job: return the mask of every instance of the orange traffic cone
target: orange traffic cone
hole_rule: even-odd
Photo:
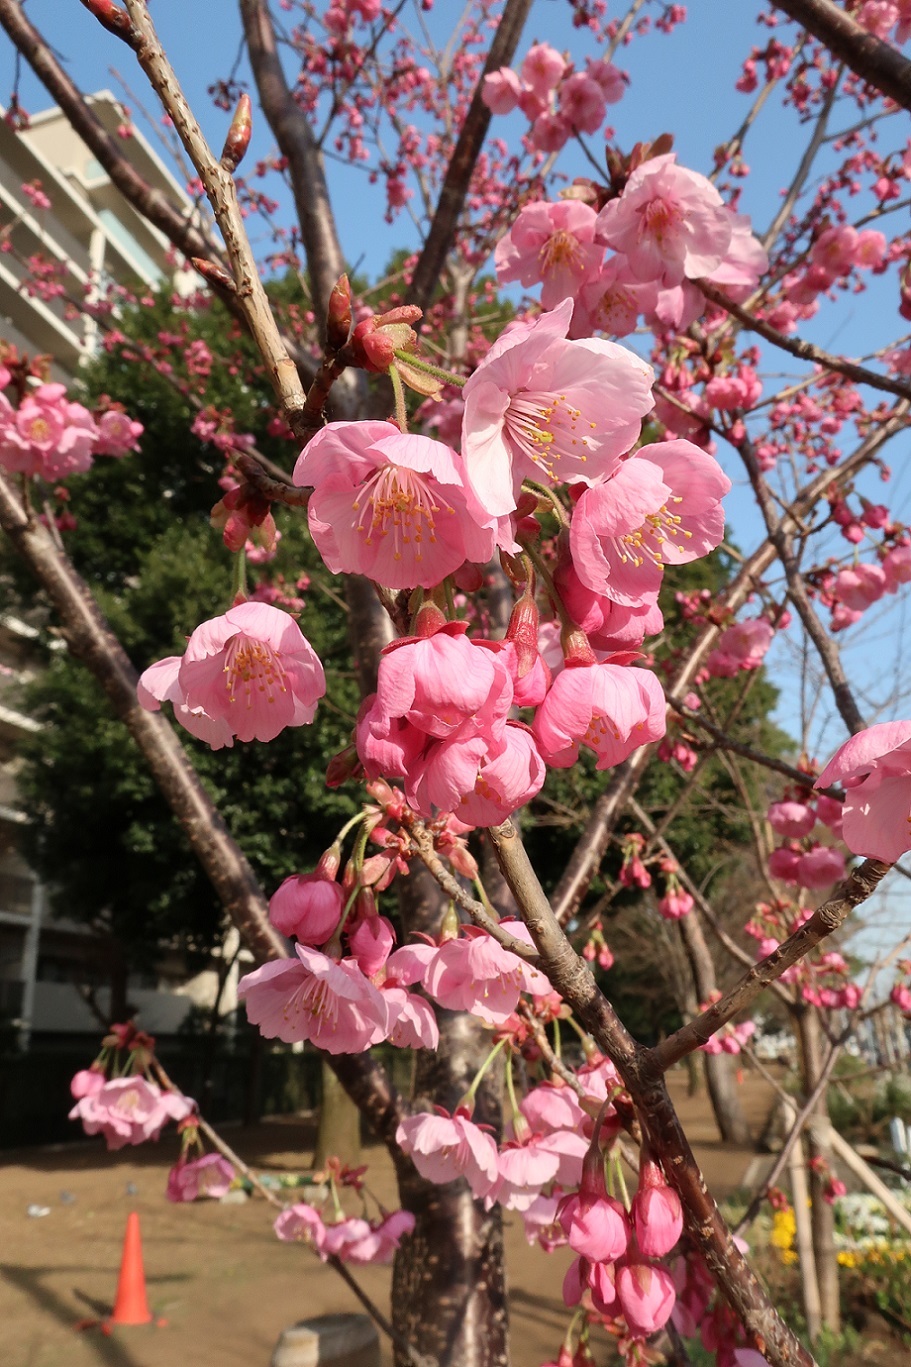
[[[105,1325],[139,1325],[151,1323],[153,1318],[148,1303],[144,1272],[138,1212],[133,1211],[128,1217],[114,1308]]]

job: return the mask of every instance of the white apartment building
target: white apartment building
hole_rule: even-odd
[[[54,377],[65,381],[74,375],[82,358],[92,353],[99,342],[94,319],[75,313],[63,296],[41,298],[27,287],[25,262],[37,254],[66,266],[70,291],[75,296],[104,297],[108,284],[156,286],[168,278],[181,293],[194,288],[193,274],[176,269],[167,238],[135,212],[57,107],[32,116],[28,129],[18,134],[0,119],[0,240],[7,247],[0,251],[0,335],[22,350],[52,355]],[[134,128],[122,147],[146,181],[194,214],[194,203],[139,130]],[[89,98],[89,104],[111,135],[124,124],[124,111],[110,92],[104,91]],[[51,209],[36,208],[21,187],[38,181],[51,203]]]
[[[177,268],[166,237],[134,211],[57,107],[31,117],[29,129],[17,134],[0,118],[0,337],[28,354],[47,353],[52,357],[51,378],[66,382],[74,377],[82,360],[92,355],[99,343],[97,322],[73,309],[63,296],[42,299],[28,289],[26,261],[37,254],[66,266],[69,292],[75,297],[103,298],[109,284],[154,287],[167,280],[183,295],[197,287],[194,274]],[[97,1033],[98,1023],[84,997],[89,988],[100,1011],[107,1008],[104,943],[82,925],[48,918],[46,893],[19,853],[16,839],[26,818],[16,805],[17,743],[24,734],[40,731],[39,724],[16,707],[17,690],[35,669],[37,630],[3,611],[0,604],[0,1025],[14,1026],[25,1045],[33,1033],[48,1035]],[[143,983],[128,984],[129,1000],[139,1008],[139,1021],[146,1030],[170,1033],[178,1028],[193,1005],[210,1006],[216,997],[218,976],[213,967],[185,984],[178,955]],[[196,209],[183,188],[138,129],[122,145],[141,176],[192,214]],[[124,121],[124,112],[110,91],[89,98],[95,112],[112,135]],[[237,939],[229,931],[222,953],[234,963],[220,1001],[222,1014],[236,1007]],[[21,187],[38,181],[51,203],[50,209],[36,208]]]

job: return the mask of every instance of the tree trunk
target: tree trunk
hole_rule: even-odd
[[[404,1241],[395,1257],[392,1292],[393,1323],[418,1351],[435,1358],[440,1367],[509,1367],[508,1324],[501,1210],[498,1206],[487,1213],[463,1180],[439,1187],[422,1179],[409,1164],[398,1171],[402,1205],[416,1216],[414,1235]],[[437,1009],[441,1040],[437,1052],[418,1051],[415,1080],[415,1106],[428,1110],[437,1104],[452,1112],[466,1092],[492,1044],[492,1034],[472,1015]],[[437,884],[424,866],[414,863],[402,893],[404,923],[411,929],[437,929],[445,901]],[[474,1121],[492,1126],[498,1138],[501,1125],[502,1068],[493,1065],[486,1075],[476,1097]],[[404,1359],[396,1357],[396,1367],[404,1367]]]
[[[361,1156],[360,1127],[360,1111],[345,1091],[333,1071],[323,1058],[321,1062],[321,1095],[318,1128],[313,1165],[315,1171],[322,1171],[328,1158],[334,1156],[349,1166],[357,1166]]]
[[[834,1209],[822,1197],[829,1173],[833,1171],[833,1155],[827,1139],[828,1115],[825,1093],[809,1118],[807,1130],[807,1144],[810,1160],[820,1159],[826,1167],[821,1173],[811,1166],[809,1174],[812,1234],[823,1325],[833,1332],[838,1332],[841,1324],[837,1252],[834,1240]],[[804,1095],[809,1096],[818,1082],[822,1068],[821,1030],[817,1010],[812,1007],[801,1007],[794,1012],[800,1051]]]
[[[732,1056],[723,1053],[715,1055],[704,1054],[704,1067],[709,1096],[720,1134],[725,1142],[740,1145],[748,1145],[752,1139],[750,1128],[738,1098]],[[714,963],[703,934],[702,927],[695,909],[677,921],[682,942],[692,973],[696,993],[701,1004],[709,1001],[717,986]]]

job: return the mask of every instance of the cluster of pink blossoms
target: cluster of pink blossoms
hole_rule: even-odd
[[[828,888],[845,875],[845,858],[840,849],[811,838],[817,824],[822,824],[836,837],[842,834],[843,809],[841,802],[822,793],[811,803],[806,789],[798,789],[795,795],[774,803],[769,807],[767,815],[769,823],[776,835],[786,838],[784,843],[773,851],[768,862],[769,872],[782,882],[811,890]]]
[[[575,297],[571,335],[582,338],[598,331],[621,337],[634,330],[640,316],[652,328],[683,330],[705,311],[705,299],[694,282],[703,278],[725,290],[734,299],[746,298],[768,266],[766,254],[752,233],[749,219],[728,209],[710,180],[677,164],[672,152],[642,160],[632,171],[619,197],[609,200],[599,212],[582,196],[555,203],[535,203],[523,209],[496,249],[495,260],[499,282],[518,281],[526,287],[541,282],[544,307],[562,291]]]
[[[484,77],[482,100],[494,115],[506,115],[518,108],[529,121],[528,143],[539,153],[551,154],[559,151],[574,133],[596,133],[603,123],[608,105],[619,102],[626,88],[626,76],[610,62],[589,58],[584,71],[577,71],[557,50],[547,43],[536,43],[528,51],[518,73],[504,66]]]
[[[147,1074],[155,1040],[130,1024],[114,1025],[103,1041],[101,1053],[90,1068],[78,1071],[71,1081],[71,1091],[76,1103],[68,1118],[80,1121],[88,1135],[103,1134],[109,1151],[157,1139],[168,1120],[184,1121],[193,1113],[195,1103],[178,1092],[160,1088]]]
[[[45,382],[27,393],[17,408],[13,406],[5,394],[0,393],[0,466],[8,471],[55,482],[88,471],[96,456],[122,457],[135,449],[144,428],[116,406],[93,415],[87,408],[66,398],[65,385]],[[0,365],[0,389],[7,388],[12,378],[9,370]]]

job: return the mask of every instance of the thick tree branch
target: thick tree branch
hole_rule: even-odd
[[[802,339],[788,337],[751,313],[706,281],[699,281],[699,287],[706,298],[723,309],[746,329],[756,333],[775,346],[798,358],[818,365],[828,371],[841,374],[855,382],[906,399],[911,399],[911,384],[896,378],[892,379],[850,360],[835,355]]]
[[[855,73],[905,108],[911,110],[911,62],[896,49],[862,27],[842,9],[830,0],[774,0],[774,4],[817,38]]]
[[[733,1242],[733,1237],[710,1194],[678,1120],[660,1071],[653,1066],[650,1054],[631,1037],[599,989],[587,967],[572,950],[537,879],[518,834],[510,821],[490,830],[500,865],[540,952],[542,968],[603,1051],[613,1061],[634,1102],[643,1129],[670,1182],[680,1195],[687,1230],[722,1292],[741,1319],[755,1346],[776,1367],[815,1367],[813,1359],[778,1316],[748,1263]]]
[[[491,115],[481,97],[484,76],[511,63],[532,5],[532,0],[506,0],[486,61],[446,171],[433,219],[417,263],[407,298],[424,310],[428,307],[442,275],[447,256],[452,246],[474,169],[489,127]]]
[[[776,949],[753,967],[720,999],[693,1021],[684,1026],[650,1051],[650,1064],[663,1071],[710,1039],[722,1026],[752,1003],[759,994],[824,939],[839,929],[854,908],[867,900],[890,869],[891,865],[868,858],[837,887],[835,893],[814,912],[811,918]]]

